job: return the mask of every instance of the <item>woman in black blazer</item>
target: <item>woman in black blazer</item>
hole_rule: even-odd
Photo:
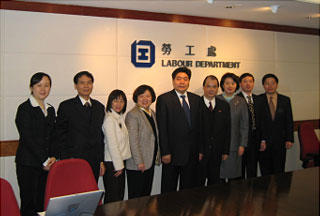
[[[51,166],[56,160],[52,145],[54,133],[55,115],[55,111],[54,107],[46,103],[45,100],[49,94],[51,86],[51,80],[50,76],[42,72],[38,72],[31,77],[30,84],[31,95],[30,95],[29,99],[22,103],[18,108],[15,121],[19,134],[20,138],[15,160],[16,164],[16,171],[18,183],[20,190],[21,206],[20,210],[22,216],[37,215],[37,212],[43,211],[44,201],[44,195],[47,173]]]

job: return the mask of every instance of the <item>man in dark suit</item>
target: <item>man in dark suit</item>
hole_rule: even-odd
[[[104,106],[99,102],[89,97],[92,91],[94,79],[91,73],[87,71],[81,71],[74,76],[74,86],[78,93],[77,97],[63,101],[60,105],[57,114],[57,118],[56,125],[59,145],[61,146],[60,155],[60,159],[75,158],[80,158],[88,161],[93,171],[94,177],[98,182],[98,177],[104,174],[105,168],[103,164],[104,156],[104,147],[102,127],[105,114]]]
[[[199,164],[198,168],[199,176],[199,186],[204,186],[207,178],[207,185],[217,184],[220,180],[220,169],[221,161],[227,159],[229,153],[230,145],[231,128],[230,107],[228,103],[220,99],[215,97],[218,91],[219,85],[218,79],[212,75],[208,75],[203,82],[203,86],[204,96],[201,97],[200,104],[200,135],[199,158]]]
[[[260,95],[262,110],[262,120],[261,124],[262,130],[262,140],[264,140],[266,144],[266,150],[260,153],[260,169],[262,175],[267,175],[277,173],[283,173],[285,170],[286,150],[292,147],[294,139],[293,134],[293,121],[292,110],[290,101],[289,97],[277,93],[278,82],[278,78],[273,74],[267,74],[262,78],[262,83],[266,93]]]
[[[259,101],[256,95],[252,93],[254,86],[254,78],[252,74],[248,73],[245,73],[240,76],[240,81],[241,91],[237,96],[243,97],[247,103],[248,107],[249,121],[249,125],[248,144],[242,157],[242,178],[249,178],[257,176],[257,166],[259,155],[259,150],[264,152],[265,146],[263,142],[261,146],[260,133],[260,116],[259,112],[260,110],[259,105]]]
[[[195,186],[196,173],[196,166],[199,155],[198,142],[199,144],[199,107],[200,97],[187,91],[191,76],[191,70],[185,67],[175,69],[172,75],[173,90],[163,94],[158,97],[156,106],[159,135],[160,148],[163,162],[162,169],[161,193],[178,190],[177,189],[178,178],[180,178],[179,185],[180,185],[180,189],[191,188]]]

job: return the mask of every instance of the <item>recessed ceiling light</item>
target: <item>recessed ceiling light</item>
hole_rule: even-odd
[[[277,13],[278,10],[280,6],[278,5],[272,5],[270,6],[272,13]]]

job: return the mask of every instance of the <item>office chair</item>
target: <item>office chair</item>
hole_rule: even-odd
[[[0,216],[20,216],[19,206],[18,205],[15,195],[11,186],[9,182],[4,179],[0,178],[1,191],[1,195]]]
[[[88,162],[82,159],[64,159],[66,160],[61,160],[52,165],[49,172],[46,185],[45,198],[44,209],[46,210],[49,200],[52,197],[67,195],[77,193],[86,192],[96,190],[98,190],[98,186],[93,174],[93,172]]]
[[[315,133],[312,123],[305,122],[300,124],[298,130],[298,134],[300,145],[300,159],[303,163],[301,167],[306,168],[317,166],[319,166],[319,147],[320,143]]]

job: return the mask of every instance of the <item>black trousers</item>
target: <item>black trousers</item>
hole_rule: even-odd
[[[248,147],[245,148],[245,151],[242,157],[242,178],[249,178],[256,177],[257,175],[257,167],[259,156],[259,148],[260,144],[258,139],[257,139],[255,131],[253,131],[251,135],[248,138]]]
[[[142,173],[141,171],[131,170],[126,170],[127,174],[128,192],[128,199],[136,198],[146,196],[150,196],[152,189],[153,180],[154,174],[154,165],[152,165],[150,169],[146,170]]]
[[[103,181],[105,189],[105,194],[104,201],[105,205],[107,203],[123,200],[124,196],[125,186],[125,169],[120,176],[116,177],[114,176],[115,172],[116,172],[114,168],[113,163],[108,161],[109,162],[105,162],[106,170],[105,174],[103,177]]]
[[[259,162],[261,174],[262,175],[269,175],[279,173],[284,173],[285,171],[286,152],[286,148],[275,148],[271,146],[269,146],[265,151],[261,152],[260,151]],[[278,144],[279,145],[285,145],[284,143]]]
[[[16,170],[17,178],[20,191],[20,195],[21,203],[20,211],[22,216],[33,216],[38,214],[36,213],[44,210],[44,202],[45,188],[48,172],[43,170],[42,167],[36,167],[20,165],[16,164]]]
[[[182,166],[176,166],[169,164],[162,164],[161,188],[161,193],[171,192],[173,191],[177,191],[178,180],[179,178],[179,190],[181,190],[195,187],[196,185],[197,172],[196,171],[197,161],[195,160],[189,160],[189,161],[186,165]]]
[[[213,150],[209,150],[211,151],[208,156],[209,156],[206,160],[204,157],[202,161],[199,161],[199,165],[197,167],[198,177],[197,186],[204,186],[207,179],[207,185],[211,185],[216,184],[221,182],[220,179],[220,168],[222,155],[214,155],[212,151]]]

